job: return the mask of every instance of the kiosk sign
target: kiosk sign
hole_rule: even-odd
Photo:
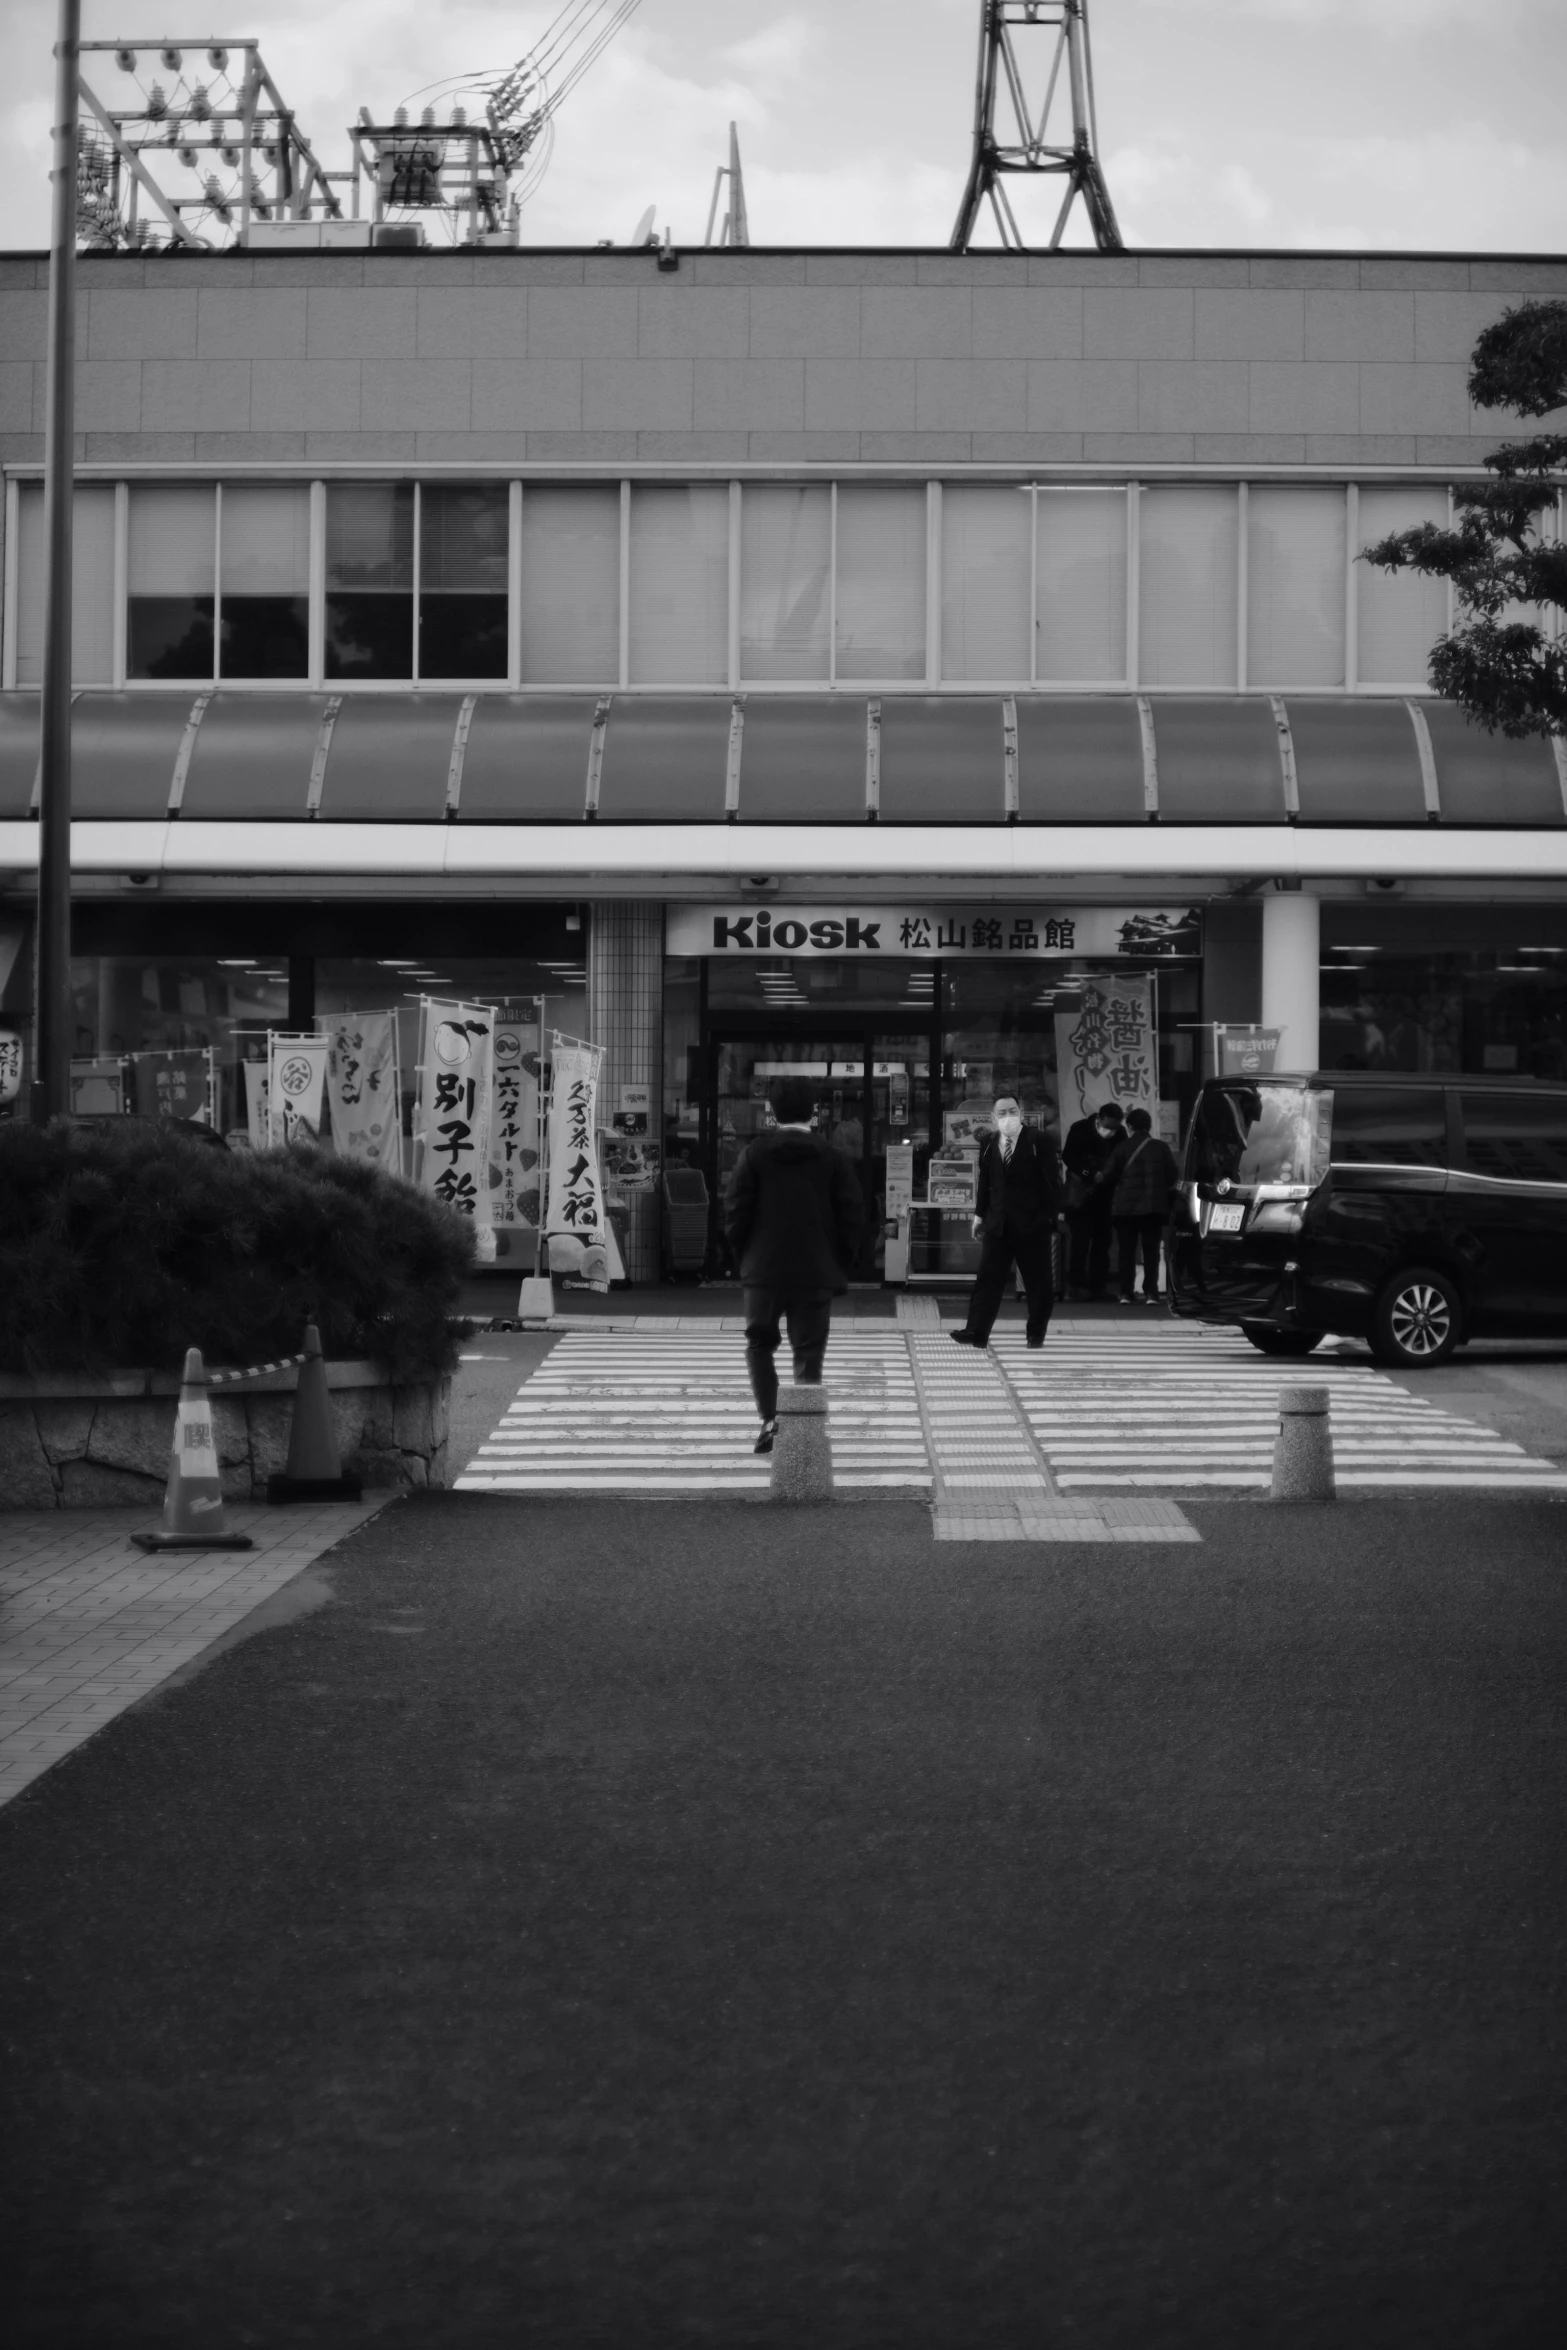
[[[668,954],[709,957],[780,956],[924,957],[1059,959],[1198,959],[1203,949],[1201,910],[1189,907],[1018,906],[979,908],[896,905],[841,907],[671,906],[665,919]]]

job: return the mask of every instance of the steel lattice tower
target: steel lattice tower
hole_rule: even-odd
[[[1047,246],[1059,248],[1074,201],[1080,194],[1099,250],[1120,250],[1123,242],[1098,158],[1087,0],[982,0],[973,156],[950,247],[957,252],[971,249],[984,200],[988,198],[1004,248],[1027,249],[1004,185],[1006,175],[1057,176],[1065,180],[1065,190]],[[1037,111],[1031,103],[1020,54],[1024,34],[1055,35]],[[1065,63],[1071,114],[1070,143],[1047,137]],[[1027,43],[1031,63],[1042,62],[1043,40]],[[1010,135],[1004,135],[997,111],[1009,119]]]

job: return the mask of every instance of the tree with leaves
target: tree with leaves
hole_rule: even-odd
[[[1567,735],[1567,542],[1540,536],[1540,517],[1557,507],[1558,486],[1567,471],[1567,433],[1548,433],[1498,447],[1483,460],[1491,480],[1455,490],[1456,527],[1444,530],[1429,522],[1366,547],[1365,559],[1389,571],[1412,570],[1453,582],[1460,623],[1431,649],[1429,677],[1435,691],[1458,704],[1488,731],[1511,737]],[[1567,302],[1530,302],[1508,311],[1480,335],[1472,352],[1468,391],[1476,404],[1537,420],[1567,408]],[[1519,608],[1535,610],[1540,619],[1525,618]]]

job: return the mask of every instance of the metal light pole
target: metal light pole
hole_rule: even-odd
[[[35,1070],[31,1093],[31,1119],[39,1125],[68,1110],[73,1015],[70,982],[71,865],[72,510],[74,459],[74,386],[78,72],[81,0],[59,0],[56,63],[45,470],[45,626],[41,718],[41,769],[35,1020]]]

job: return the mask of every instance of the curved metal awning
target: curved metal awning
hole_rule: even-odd
[[[1262,695],[573,695],[217,691],[196,694],[79,692],[74,700],[73,813],[84,821],[532,826],[578,823],[639,829],[674,825],[996,827],[1560,828],[1567,825],[1567,745],[1486,735],[1452,705],[1423,698]],[[0,694],[0,817],[23,818],[36,803],[38,696]]]

